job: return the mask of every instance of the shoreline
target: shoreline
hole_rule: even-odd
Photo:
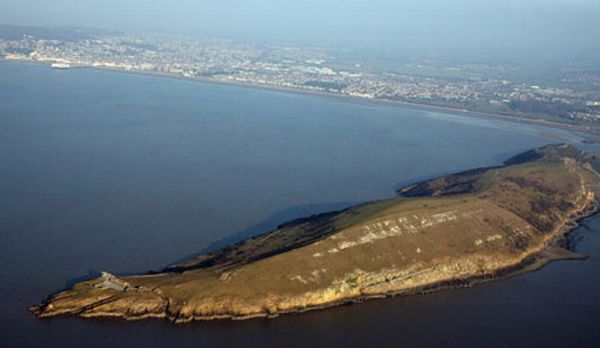
[[[139,320],[149,318],[163,318],[175,323],[186,323],[192,321],[223,319],[238,320],[243,320],[255,318],[271,318],[286,314],[291,314],[323,309],[339,306],[344,304],[357,303],[371,299],[422,294],[451,289],[471,287],[488,282],[499,280],[538,270],[556,260],[581,259],[585,256],[574,253],[567,237],[579,224],[581,220],[597,213],[600,207],[594,199],[590,200],[589,195],[582,201],[578,199],[572,209],[564,210],[560,219],[548,235],[537,243],[519,254],[508,262],[486,270],[468,273],[457,273],[451,274],[447,277],[439,277],[428,282],[423,282],[411,288],[389,288],[378,293],[361,291],[350,294],[343,295],[329,302],[316,302],[290,306],[284,309],[273,309],[266,307],[254,312],[243,312],[229,311],[213,316],[214,311],[198,312],[201,316],[190,313],[179,312],[177,307],[170,306],[170,298],[158,293],[158,302],[162,307],[147,309],[136,312],[125,306],[119,308],[115,311],[103,311],[87,312],[97,304],[93,302],[90,308],[86,305],[70,313],[59,314],[50,316],[76,315],[87,318],[120,318],[126,320]],[[44,307],[51,304],[55,293],[38,305],[28,309],[39,318],[44,318]],[[505,164],[495,168],[510,166]],[[582,191],[586,192],[582,182]],[[564,148],[568,145],[561,145],[560,148]]]
[[[227,320],[236,321],[256,319],[272,319],[284,315],[293,315],[308,312],[328,309],[345,305],[357,304],[374,299],[378,299],[424,295],[449,290],[458,290],[498,281],[537,271],[556,261],[579,260],[588,259],[587,255],[578,253],[573,250],[574,245],[569,237],[580,224],[580,222],[595,215],[600,213],[600,203],[594,202],[582,210],[574,213],[558,228],[558,233],[540,246],[539,250],[527,255],[518,263],[510,266],[498,269],[489,274],[477,275],[465,278],[450,279],[408,289],[350,297],[328,303],[300,308],[295,308],[273,312],[257,313],[243,316],[230,314],[224,314],[208,316],[194,316],[183,317],[168,315],[168,304],[164,311],[156,312],[148,312],[141,315],[132,315],[126,312],[117,313],[111,312],[85,314],[85,309],[76,315],[86,319],[108,320],[113,319],[132,321],[151,319],[167,320],[172,323],[179,324],[189,324],[195,322],[201,322],[217,320]],[[36,306],[32,306],[27,310],[35,314]],[[54,317],[69,316],[73,314],[62,314]]]
[[[479,119],[483,118],[495,120],[501,120],[517,124],[525,124],[582,133],[595,137],[600,137],[600,127],[574,124],[538,118],[473,110],[463,108],[406,102],[377,98],[367,98],[349,95],[341,93],[271,85],[247,82],[219,80],[210,78],[178,76],[174,74],[145,71],[137,71],[106,67],[84,66],[74,66],[63,70],[83,69],[119,73],[133,75],[171,79],[185,81],[237,87],[312,96],[319,96],[342,99],[362,103],[406,107],[426,112],[441,111],[462,116]],[[0,62],[28,64],[47,66],[52,69],[51,63],[25,60],[7,59],[0,57]],[[582,142],[599,143],[600,139],[583,138]]]

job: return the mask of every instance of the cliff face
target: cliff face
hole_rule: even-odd
[[[318,215],[282,225],[276,230],[166,269],[164,273],[120,278],[109,274],[77,284],[71,289],[54,295],[30,310],[40,318],[66,314],[86,317],[167,318],[176,322],[184,322],[196,319],[245,318],[308,310],[369,297],[420,291],[444,284],[448,285],[492,277],[515,271],[551,248],[551,242],[568,230],[577,216],[595,211],[600,179],[594,168],[598,167],[597,158],[564,144],[529,151],[508,161],[506,166],[465,172],[416,184],[401,190],[403,197],[356,206],[343,211]]]

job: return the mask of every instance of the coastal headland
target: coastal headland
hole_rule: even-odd
[[[536,269],[553,260],[584,257],[569,251],[565,236],[581,218],[597,211],[600,191],[600,156],[583,152],[570,145],[562,144],[534,149],[509,159],[502,166],[475,169],[410,185],[399,190],[399,197],[362,204],[341,211],[319,214],[282,224],[276,229],[213,252],[170,266],[159,272],[130,276],[118,276],[104,272],[97,278],[77,283],[70,289],[53,294],[28,310],[40,318],[71,315],[83,317],[115,317],[132,320],[147,318],[164,318],[176,323],[211,319],[268,317],[328,307],[375,297],[413,294],[453,287],[467,286]]]

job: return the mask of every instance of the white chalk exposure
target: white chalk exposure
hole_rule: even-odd
[[[327,251],[330,253],[336,253],[342,250],[350,248],[355,246],[373,242],[385,238],[401,236],[405,234],[415,234],[425,229],[439,224],[457,220],[459,217],[455,211],[449,211],[447,212],[438,213],[428,216],[422,216],[416,215],[399,217],[399,218],[385,220],[368,224],[363,227],[364,234],[359,239],[353,240],[344,240],[337,243],[337,247],[332,248]],[[481,209],[472,211],[461,214],[461,216],[471,216],[481,211]],[[340,233],[334,240],[340,239]]]

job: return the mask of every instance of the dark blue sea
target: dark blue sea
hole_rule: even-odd
[[[119,274],[156,270],[189,256],[267,230],[293,218],[341,208],[361,202],[393,196],[395,188],[415,181],[475,167],[496,165],[519,152],[548,143],[569,142],[582,147],[579,136],[564,131],[457,114],[336,98],[83,69],[53,70],[47,66],[2,62],[0,66],[0,347],[244,347],[376,347],[405,346],[409,347],[600,346],[600,218],[587,218],[574,234],[577,250],[591,255],[588,260],[556,262],[540,271],[468,289],[446,291],[423,296],[385,299],[268,320],[198,322],[179,326],[158,320],[134,322],[66,318],[38,321],[25,308],[83,278],[104,270]]]

